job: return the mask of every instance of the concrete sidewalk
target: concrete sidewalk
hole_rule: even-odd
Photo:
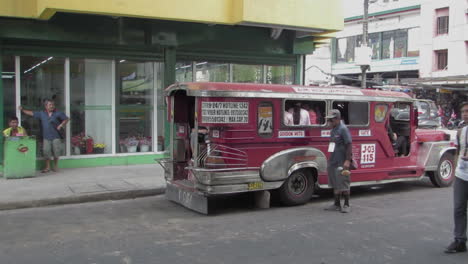
[[[118,166],[92,168],[62,169],[58,172],[51,172],[42,174],[39,170],[34,178],[16,179],[8,179],[0,178],[0,210],[4,210],[33,207],[63,204],[89,202],[93,201],[125,199],[162,194],[165,190],[164,170],[157,164],[142,165]]]

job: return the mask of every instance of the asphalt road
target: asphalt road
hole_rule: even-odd
[[[285,263],[405,263],[468,263],[468,253],[445,255],[442,250],[452,240],[452,188],[437,189],[425,182],[394,184],[379,188],[367,188],[353,189],[352,207],[353,211],[349,214],[322,211],[324,206],[329,205],[331,198],[330,193],[325,192],[304,206],[292,207],[275,206],[265,210],[251,208],[248,197],[230,197],[219,202],[215,215],[206,216],[193,212],[165,200],[163,196],[111,202],[105,202],[0,212],[0,264],[110,263],[134,264],[139,263]]]

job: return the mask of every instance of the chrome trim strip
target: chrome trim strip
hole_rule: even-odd
[[[390,180],[373,181],[355,182],[351,182],[351,187],[360,186],[372,185],[376,185],[392,183],[398,182],[415,181],[421,180],[427,175],[423,174],[422,176],[407,178],[389,179]],[[329,184],[318,184],[319,187],[325,189],[330,189],[332,188],[327,185]]]
[[[313,168],[317,170],[319,172],[323,172],[317,167],[319,167],[317,163],[313,161],[307,161],[305,162],[295,163],[294,165],[290,167],[288,171],[288,175],[290,175],[295,171],[304,168]]]
[[[222,185],[218,185],[210,186],[199,184],[196,185],[197,189],[204,193],[208,195],[229,194],[248,192],[254,191],[271,190],[279,188],[283,184],[282,180],[281,182],[263,182],[264,189],[263,187],[262,189],[250,190],[248,188],[248,184],[242,184]]]
[[[195,172],[219,172],[228,171],[247,170],[258,170],[261,168],[257,167],[250,167],[232,168],[214,169],[212,169],[202,168],[189,166],[184,168],[187,170],[192,170]]]

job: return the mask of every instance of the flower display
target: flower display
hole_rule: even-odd
[[[139,142],[140,146],[144,145],[149,146],[152,144],[152,138],[150,137],[140,137]]]
[[[96,143],[92,146],[95,148],[98,148],[103,149],[107,146],[103,143]]]
[[[138,146],[139,144],[139,140],[135,137],[129,137],[124,140],[124,145],[128,147],[134,146]]]

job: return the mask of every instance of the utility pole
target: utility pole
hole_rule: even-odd
[[[362,47],[366,47],[368,43],[368,16],[369,0],[364,0],[364,5],[363,24],[363,30]],[[361,65],[361,87],[362,89],[366,89],[366,72],[368,68],[368,65]]]

